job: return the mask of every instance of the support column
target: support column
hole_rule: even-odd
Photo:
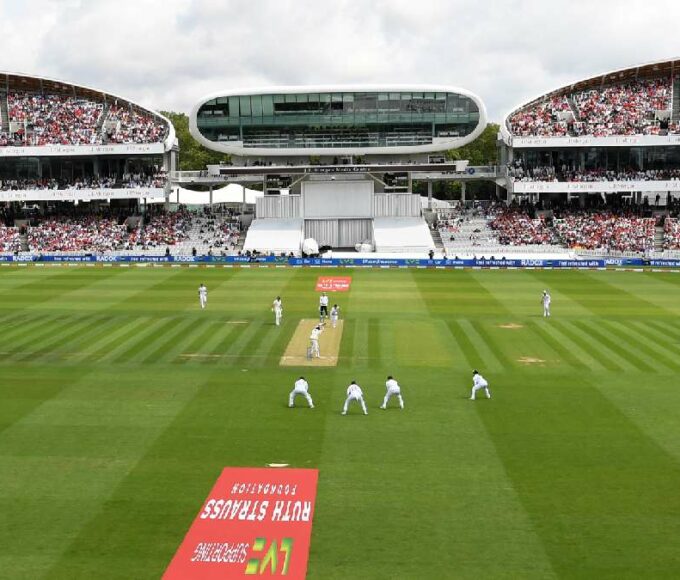
[[[466,183],[467,182],[463,181],[461,183],[461,204],[464,205],[466,200]]]
[[[511,205],[513,197],[513,193],[510,187],[509,186],[506,190],[506,205]]]
[[[407,173],[408,177],[408,193],[413,193],[413,190],[412,173],[410,172]]]
[[[246,187],[242,185],[242,205],[241,214],[245,216],[246,210]]]
[[[432,210],[433,190],[433,182],[428,180],[427,184],[428,202],[428,209]]]
[[[209,187],[209,208],[211,213],[212,213],[213,205],[213,186],[212,183]]]
[[[585,208],[586,193],[579,193],[579,207],[581,208]]]
[[[164,208],[165,212],[169,212],[170,210],[170,196],[169,191],[166,190],[165,195],[165,199]]]

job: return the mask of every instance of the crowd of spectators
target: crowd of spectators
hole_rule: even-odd
[[[489,223],[489,227],[496,231],[499,244],[512,246],[535,245],[554,245],[559,244],[559,238],[556,232],[543,217],[532,217],[527,209],[519,206],[511,206],[497,209],[496,213]]]
[[[659,110],[669,110],[671,106],[672,83],[670,77],[650,80],[638,80],[601,89],[594,89],[575,94],[574,98],[580,122],[574,124],[574,134],[579,135],[584,134],[597,136],[647,134],[660,134],[660,125],[655,119],[655,112]]]
[[[166,183],[166,177],[163,172],[157,173],[126,173],[120,177],[112,176],[80,177],[69,180],[51,178],[21,179],[0,179],[0,191],[35,190],[46,190],[119,189],[154,188],[164,188]]]
[[[680,123],[665,124],[656,118],[656,111],[666,111],[671,109],[672,81],[670,76],[656,79],[637,80],[601,88],[595,88],[567,95],[551,97],[514,113],[509,119],[510,131],[514,136],[545,136],[556,137],[589,135],[599,137],[615,135],[658,135],[665,131],[672,133],[680,133]]]
[[[47,95],[15,92],[11,92],[7,95],[9,122],[19,125],[18,134],[23,135],[25,144],[34,146],[53,145],[86,145],[97,144],[100,140],[97,134],[97,125],[103,112],[103,104],[76,97],[57,95]]]
[[[127,250],[138,249],[146,250],[151,248],[172,246],[187,239],[192,226],[193,215],[184,209],[169,213],[161,212],[149,218],[147,223],[130,234],[123,248]]]
[[[663,248],[666,250],[680,250],[680,219],[676,218],[666,218],[664,224],[664,237]]]
[[[117,220],[92,216],[87,216],[74,219],[48,219],[40,222],[40,226],[28,228],[28,246],[31,251],[48,252],[104,252],[113,250],[125,243],[128,234],[126,225],[119,224]]]
[[[161,142],[165,137],[167,127],[161,120],[151,115],[142,113],[128,106],[119,106],[115,104],[110,106],[107,116],[106,126],[110,128],[106,130],[106,141],[112,143],[131,143],[140,144]]]
[[[160,142],[166,137],[168,128],[166,123],[156,116],[142,112],[127,104],[106,104],[80,97],[62,95],[19,92],[9,92],[7,96],[9,131],[0,133],[0,146],[91,145],[100,145],[105,143],[128,144],[143,144]]]
[[[561,117],[572,110],[566,97],[556,96],[515,113],[510,119],[510,127],[512,135],[521,136],[566,136],[568,132],[568,123]]]
[[[542,166],[525,168],[520,162],[516,161],[508,166],[508,176],[515,181],[524,182],[593,182],[616,181],[670,181],[680,180],[680,169],[650,169],[646,170],[628,169],[618,170],[596,169],[576,170],[563,166],[558,168],[551,166]]]
[[[16,252],[20,250],[20,241],[19,230],[17,227],[11,226],[0,225],[0,252]]]
[[[641,217],[633,213],[616,212],[609,210],[604,210],[595,212],[579,211],[571,211],[554,220],[554,226],[562,242],[569,248],[593,250],[630,252],[645,252],[654,248],[654,242],[656,219],[649,217]]]

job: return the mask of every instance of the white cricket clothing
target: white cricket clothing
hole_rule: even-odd
[[[343,415],[347,413],[349,403],[353,401],[357,401],[361,405],[364,415],[368,414],[363,395],[362,389],[356,384],[350,384],[347,390],[347,397],[344,404],[342,413]]]
[[[488,388],[488,382],[478,373],[473,376],[473,385],[470,399],[475,400],[476,392],[481,389],[484,389],[488,399],[492,398],[490,392]]]
[[[313,357],[320,358],[319,337],[321,333],[321,329],[314,327],[310,335],[310,340],[311,356]]]
[[[203,309],[206,307],[207,303],[207,289],[204,285],[200,285],[198,290],[200,307]]]
[[[311,397],[308,392],[309,386],[306,380],[302,379],[298,379],[294,385],[294,389],[290,392],[289,397],[289,407],[294,407],[294,402],[296,396],[300,395],[305,397],[308,403],[310,408],[315,408]]]
[[[320,295],[319,305],[321,306],[325,306],[327,307],[329,303],[329,297],[324,295],[322,295],[321,297]]]
[[[336,327],[339,315],[339,307],[332,307],[330,313],[330,317],[332,325],[334,328]]]
[[[544,317],[550,317],[550,311],[551,297],[549,293],[544,293],[543,298],[542,296],[543,312]]]
[[[381,408],[386,409],[387,405],[392,397],[396,397],[399,403],[400,408],[404,409],[404,404],[403,399],[401,395],[400,387],[396,380],[390,379],[385,382],[386,388],[386,392]]]
[[[283,309],[281,300],[275,299],[272,304],[272,308],[274,312],[275,316],[275,325],[280,326],[281,321],[282,317]]]

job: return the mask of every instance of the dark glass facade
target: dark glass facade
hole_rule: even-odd
[[[606,170],[611,171],[620,171],[633,170],[638,171],[668,169],[680,169],[680,147],[674,146],[639,146],[637,147],[591,147],[543,149],[514,149],[514,159],[521,160],[524,167],[530,169],[550,166],[559,169],[563,168],[570,171]]]
[[[244,148],[266,148],[279,149],[296,148],[395,147],[429,145],[437,137],[453,139],[471,134],[479,124],[480,112],[475,101],[464,95],[440,92],[324,92],[320,93],[306,93],[227,96],[206,101],[197,111],[197,128],[204,137],[214,142],[241,142]]]

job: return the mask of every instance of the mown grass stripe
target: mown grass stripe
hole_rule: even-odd
[[[267,322],[263,322],[257,333],[249,342],[244,351],[245,352],[257,353],[254,355],[244,355],[240,357],[239,364],[251,367],[263,367],[268,359],[269,353],[281,335],[280,328]]]
[[[42,316],[38,315],[30,317],[29,320],[20,326],[6,332],[3,332],[0,338],[0,344],[9,344],[16,345],[21,338],[29,334],[29,339],[34,336],[33,331],[43,325],[47,327],[56,321],[67,319],[69,316],[61,313],[48,316]]]
[[[342,363],[354,365],[354,354],[356,330],[356,319],[345,319],[343,327],[343,337],[340,350],[339,362],[344,362]]]
[[[593,321],[581,321],[581,324],[591,329],[590,332],[595,335],[599,339],[601,343],[618,352],[627,360],[640,370],[645,371],[654,371],[654,366],[644,361],[640,355],[637,345],[631,345],[623,335],[612,331],[606,327],[606,321],[601,319],[596,323]]]
[[[194,324],[188,332],[179,340],[175,342],[169,342],[160,349],[157,354],[157,363],[167,363],[174,362],[177,357],[183,352],[192,350],[192,346],[201,342],[207,338],[208,333],[212,332],[212,328],[217,325],[212,320],[203,320],[196,323],[194,320]]]
[[[262,322],[264,320],[255,320],[246,325],[239,325],[242,330],[232,337],[231,344],[227,346],[224,353],[224,357],[218,360],[218,365],[225,365],[240,366],[243,364],[247,365],[249,361],[258,356],[258,345],[257,338],[260,333],[265,334],[269,329],[274,328],[271,324]]]
[[[368,359],[368,364],[369,368],[380,368],[382,361],[380,346],[380,319],[368,318],[367,331]]]
[[[56,355],[69,352],[69,345],[80,341],[89,335],[101,332],[102,319],[96,318],[88,323],[83,325],[78,325],[56,337],[56,340],[44,341],[40,344],[36,344],[35,349],[32,354],[32,362],[44,362],[52,358]],[[71,330],[77,327],[76,331]]]
[[[199,363],[204,364],[210,362],[214,362],[215,354],[224,352],[232,339],[232,334],[242,332],[244,325],[230,325],[225,322],[221,322],[214,326],[212,332],[203,343],[194,343],[195,352],[186,352],[179,354],[180,362],[185,363]]]
[[[131,363],[146,363],[148,362],[155,363],[158,356],[159,351],[167,344],[171,343],[174,338],[179,335],[195,322],[191,318],[188,319],[177,319],[174,327],[165,330],[161,336],[156,340],[152,342],[146,347],[138,351],[130,360]]]
[[[138,356],[140,352],[144,351],[150,346],[154,345],[158,339],[163,337],[165,333],[179,324],[180,320],[173,318],[170,319],[162,318],[159,325],[151,332],[145,334],[143,342],[139,340],[133,342],[129,347],[118,354],[113,361],[118,363],[127,362],[133,362]]]
[[[482,357],[477,350],[457,321],[451,320],[446,322],[446,325],[450,332],[455,342],[466,360],[468,367],[482,367]]]
[[[624,337],[633,343],[632,347],[638,352],[646,354],[650,360],[654,361],[654,369],[657,370],[657,364],[664,366],[669,370],[676,371],[680,370],[680,362],[676,360],[676,354],[671,352],[662,346],[655,336],[651,335],[644,330],[644,325],[640,324],[641,328],[636,326],[634,330],[618,321],[603,321],[603,325],[618,335]]]
[[[680,330],[672,324],[664,321],[656,320],[646,320],[647,324],[651,327],[657,329],[665,335],[670,335],[676,340],[680,341]]]
[[[42,325],[34,326],[31,332],[23,335],[22,339],[19,340],[15,338],[11,342],[11,346],[7,351],[11,353],[15,353],[24,352],[26,348],[32,348],[37,345],[39,345],[62,332],[65,327],[73,323],[76,318],[72,316],[64,315],[50,321]],[[81,321],[88,321],[86,318]]]
[[[595,352],[587,348],[579,334],[567,326],[564,321],[557,321],[553,318],[550,323],[542,327],[545,332],[553,337],[559,342],[563,342],[568,345],[570,350],[578,354],[578,356],[592,371],[607,371],[620,372],[622,369],[601,353]]]
[[[356,368],[368,368],[368,321],[365,317],[360,319],[356,320],[352,359],[352,366]]]
[[[480,323],[474,327],[477,332],[485,343],[486,344],[491,346],[492,351],[502,366],[506,368],[510,368],[515,365],[508,357],[506,357],[502,350],[502,344],[493,339],[489,331]]]
[[[611,361],[611,363],[616,365],[621,371],[638,371],[637,367],[629,362],[623,353],[621,353],[616,345],[601,335],[594,332],[591,326],[583,324],[583,321],[565,321],[563,324],[571,329],[576,335],[580,337],[582,343],[588,344],[593,351],[597,351],[603,355],[603,360]]]
[[[668,333],[666,329],[653,324],[649,320],[641,321],[634,321],[628,321],[631,326],[636,328],[651,340],[659,343],[665,346],[666,351],[673,355],[675,358],[678,354],[678,348],[680,345],[680,336],[676,336]]]
[[[114,348],[109,349],[104,355],[99,358],[99,362],[108,362],[106,363],[116,362],[123,353],[133,352],[135,348],[158,330],[158,328],[167,323],[162,319],[157,319],[147,325],[138,332],[133,334],[129,333],[123,337]]]
[[[399,362],[396,358],[396,351],[395,338],[394,321],[389,319],[381,319],[378,321],[379,339],[379,348],[381,361],[392,361]],[[343,341],[344,339],[344,330],[343,332]]]
[[[534,320],[528,322],[531,331],[535,334],[565,362],[570,366],[576,369],[581,369],[604,370],[604,367],[591,357],[587,357],[594,363],[590,366],[584,362],[584,357],[576,356],[575,352],[580,352],[584,354],[579,347],[563,336],[556,338],[553,333],[557,333],[559,331],[550,331],[550,324],[541,324]]]
[[[496,355],[492,346],[495,346],[495,343],[489,344],[468,319],[457,319],[459,325],[472,344],[474,345],[475,349],[481,356],[484,368],[494,372],[502,371],[505,368]]]
[[[148,323],[150,317],[141,317],[125,321],[122,325],[100,339],[93,342],[79,352],[71,362],[75,364],[90,358],[98,358],[107,352],[109,348],[122,338],[125,338],[132,333],[137,332],[138,328]],[[122,321],[119,317],[113,323],[114,326]]]
[[[118,317],[107,317],[100,320],[96,328],[85,334],[80,335],[63,346],[68,346],[68,357],[78,356],[82,350],[91,344],[109,335],[113,329],[115,329],[119,323]],[[67,349],[62,349],[65,353]]]

